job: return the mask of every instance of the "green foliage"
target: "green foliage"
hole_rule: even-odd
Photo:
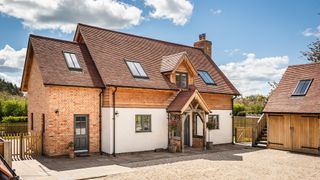
[[[305,56],[306,57],[308,61],[315,62],[320,62],[320,41],[318,38],[317,40],[308,45],[309,51],[305,51],[301,52],[303,56]]]
[[[0,78],[0,92],[6,92],[11,95],[23,96],[21,95],[23,95],[19,88],[14,84],[10,82],[5,81],[5,80]]]
[[[0,99],[0,119],[1,121],[3,117],[10,116],[27,116],[27,104],[26,100],[21,98],[22,99]]]
[[[237,98],[235,101],[233,109],[235,117],[236,116],[244,116],[247,114],[262,114],[264,108],[267,101],[267,97],[262,95],[252,95],[250,96]]]
[[[23,122],[27,122],[27,116],[6,116],[5,118],[4,116],[1,122],[4,123],[14,123]]]

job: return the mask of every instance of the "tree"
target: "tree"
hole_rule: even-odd
[[[320,41],[318,38],[317,40],[308,45],[309,51],[303,51],[301,52],[303,56],[305,56],[307,59],[308,60],[312,62],[320,62]]]

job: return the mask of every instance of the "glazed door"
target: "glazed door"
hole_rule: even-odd
[[[74,133],[75,131],[74,140],[74,148],[75,152],[88,152],[88,144],[89,146],[88,139],[88,115],[75,115],[75,128]]]

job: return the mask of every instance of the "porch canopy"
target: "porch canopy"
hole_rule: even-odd
[[[174,144],[178,146],[178,151],[184,152],[184,145],[185,145],[184,141],[188,140],[187,138],[192,139],[193,136],[185,137],[185,122],[188,118],[192,122],[195,114],[199,116],[201,120],[203,125],[203,129],[202,146],[205,150],[206,140],[206,130],[207,114],[211,113],[208,106],[198,91],[194,86],[190,86],[189,90],[183,90],[179,92],[175,98],[168,107],[167,111],[169,114],[169,125],[171,121],[177,121],[177,129],[180,133],[179,134],[179,139],[171,137],[170,144]]]

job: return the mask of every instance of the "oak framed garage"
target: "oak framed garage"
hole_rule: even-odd
[[[320,154],[320,76],[320,63],[312,63],[314,64],[309,64],[289,66],[282,78],[277,88],[272,93],[264,110],[267,120],[267,147],[270,148],[286,150],[305,153]]]

